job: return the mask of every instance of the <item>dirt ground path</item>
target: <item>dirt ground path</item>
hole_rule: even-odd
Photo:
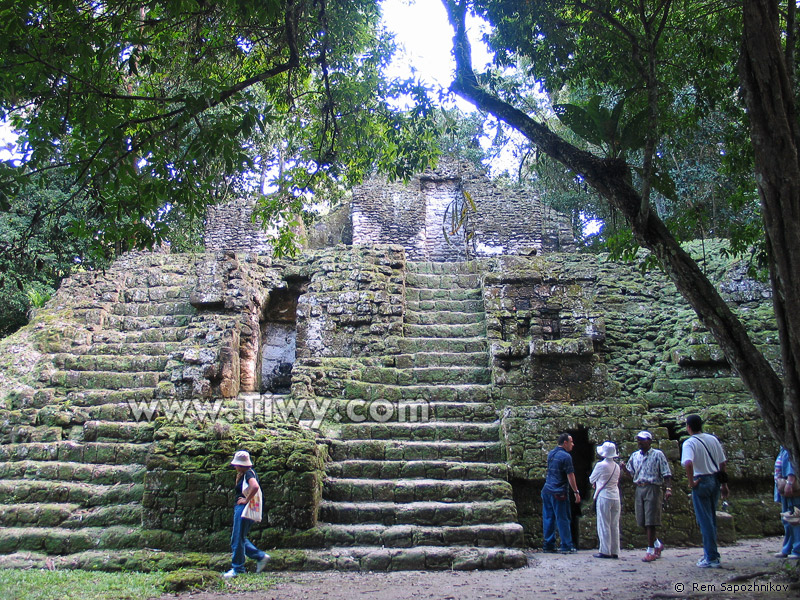
[[[456,600],[500,599],[617,600],[638,600],[648,598],[698,598],[763,599],[800,597],[800,591],[777,588],[789,585],[781,566],[786,562],[772,557],[782,542],[778,537],[744,541],[735,546],[721,548],[723,569],[700,569],[694,565],[703,552],[697,548],[668,548],[660,560],[653,563],[642,563],[642,550],[623,551],[619,560],[594,559],[588,550],[566,556],[533,552],[529,556],[529,567],[511,571],[355,573],[336,572],[286,574],[276,586],[268,591],[243,595],[216,593],[193,594],[191,600],[232,600],[243,597],[270,600]],[[754,592],[734,587],[752,585],[761,586]]]

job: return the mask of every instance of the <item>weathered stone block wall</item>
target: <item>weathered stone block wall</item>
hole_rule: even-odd
[[[403,247],[395,245],[330,249],[317,252],[307,269],[312,273],[306,292],[299,298],[297,312],[297,354],[300,359],[316,357],[347,357],[381,353],[385,350],[384,339],[388,336],[401,335],[404,298],[404,270],[405,260]]]
[[[272,254],[272,246],[260,222],[253,222],[252,216],[255,200],[250,198],[242,198],[218,205],[208,206],[205,225],[204,242],[206,252],[227,251],[248,252],[268,254]]]
[[[148,470],[145,477],[142,522],[152,546],[164,549],[191,549],[195,551],[223,551],[229,546],[230,526],[235,498],[234,490],[235,472],[229,463],[236,450],[246,449],[250,452],[263,492],[263,519],[261,525],[253,529],[251,539],[268,547],[292,545],[292,536],[295,532],[311,528],[316,525],[324,475],[324,448],[317,445],[314,433],[301,427],[284,424],[220,423],[205,428],[192,425],[178,427],[163,421],[148,460]]]
[[[675,478],[676,497],[670,503],[664,535],[674,543],[696,543],[699,539],[687,497],[685,475],[679,463],[681,443],[685,437],[684,416],[694,411],[705,417],[706,430],[716,434],[725,445],[732,479],[730,509],[737,535],[777,534],[781,531],[776,506],[771,501],[772,467],[778,447],[766,431],[751,397],[727,363],[717,345],[668,280],[660,272],[641,274],[636,267],[608,262],[599,257],[560,254],[528,259],[508,258],[495,262],[485,279],[484,288],[497,406],[502,412],[502,431],[520,502],[520,512],[531,540],[537,541],[541,531],[538,494],[543,481],[546,456],[560,431],[569,430],[579,443],[576,460],[585,478],[596,460],[595,447],[607,439],[616,442],[624,459],[636,450],[635,433],[644,428],[652,431],[670,460]],[[768,357],[778,360],[777,336],[767,286],[747,279],[740,264],[718,257],[705,266],[727,300],[737,309]],[[632,516],[631,489],[623,509],[623,538],[636,545],[642,541]],[[560,340],[548,341],[553,333],[537,327],[540,319],[549,317],[560,311]],[[588,544],[593,537],[594,517],[584,512],[582,529]],[[706,242],[709,257],[718,245]],[[703,250],[697,244],[689,249],[699,256]],[[582,485],[585,498],[590,491],[585,479]]]
[[[556,251],[575,251],[575,241],[568,218],[543,206],[536,195],[528,191],[502,189],[491,183],[485,173],[477,172],[471,165],[443,160],[438,167],[414,179],[407,186],[376,178],[354,189],[351,211],[353,244],[367,245],[392,241],[405,247],[409,260],[452,261],[484,256]],[[449,221],[444,212],[455,200],[470,195],[478,210],[470,213],[462,232],[452,236],[449,244],[442,231]],[[472,235],[466,249],[464,231]]]

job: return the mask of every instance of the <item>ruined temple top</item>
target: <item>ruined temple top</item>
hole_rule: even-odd
[[[493,183],[484,171],[465,161],[442,158],[435,169],[430,169],[411,179],[408,183],[387,181],[385,177],[373,177],[354,189],[349,205],[337,211],[338,222],[333,223],[330,218],[317,229],[326,229],[323,244],[370,245],[392,243],[404,246],[409,260],[450,262],[506,254],[538,254],[557,251],[572,252],[576,247],[569,217],[544,205],[536,192],[522,188],[502,187]],[[227,204],[210,208],[206,223],[205,242],[207,250],[226,250],[268,252],[270,245],[262,229],[251,221],[253,201],[238,200]]]

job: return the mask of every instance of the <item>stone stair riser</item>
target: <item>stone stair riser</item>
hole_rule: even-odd
[[[408,324],[427,325],[442,325],[446,324],[457,325],[469,325],[478,323],[485,324],[485,316],[483,312],[465,312],[443,311],[430,311],[420,312],[412,311],[407,309],[404,315],[404,322]]]
[[[116,526],[118,527],[74,529],[44,528],[6,528],[0,538],[0,553],[5,554],[22,551],[44,552],[53,555],[70,554],[93,549],[113,549],[142,548],[142,542],[140,530],[133,527]]]
[[[400,503],[423,502],[476,502],[502,500],[511,497],[512,491],[509,482],[497,480],[466,481],[460,480],[390,480],[344,479],[328,478],[325,483],[324,496],[328,501],[351,502],[391,502]]]
[[[352,503],[324,501],[320,504],[320,521],[336,524],[359,524],[372,523],[386,525],[409,524],[431,526],[456,526],[509,523],[517,521],[516,509],[512,501],[507,500],[490,502],[450,503],[436,503],[430,502],[401,504],[373,502]]]
[[[400,352],[404,354],[431,353],[473,353],[480,352],[488,354],[488,345],[485,337],[478,337],[470,339],[464,338],[420,338],[407,337],[397,339],[397,346]]]
[[[390,527],[370,525],[362,526],[332,525],[324,525],[320,527],[326,546],[371,546],[391,548],[423,546],[438,546],[523,547],[523,528],[517,524],[453,527],[431,527],[404,525]]]
[[[85,482],[106,485],[140,483],[144,482],[145,467],[140,465],[132,465],[116,466],[97,464],[87,464],[53,461],[47,462],[25,461],[0,462],[0,479],[17,479],[56,480],[74,482]]]
[[[79,504],[84,507],[114,504],[121,504],[140,501],[144,490],[143,484],[127,484],[116,486],[102,486],[93,484],[56,481],[12,480],[0,480],[0,504],[27,503],[64,503]]]
[[[455,325],[439,324],[425,325],[403,324],[404,336],[418,338],[422,337],[443,338],[456,338],[486,336],[486,324],[482,322],[463,325]]]
[[[485,351],[468,353],[464,352],[460,353],[445,353],[421,352],[414,354],[401,354],[391,357],[394,368],[402,369],[454,366],[469,367],[478,367],[489,368],[489,355]]]
[[[160,302],[138,303],[124,303],[114,304],[110,313],[116,316],[146,317],[176,315],[194,315],[198,310],[186,301],[180,302],[173,301],[167,302]]]
[[[142,506],[136,503],[88,508],[83,508],[75,504],[68,504],[38,503],[36,504],[18,504],[10,506],[0,505],[0,524],[4,527],[59,527],[67,529],[80,529],[86,527],[109,527],[121,525],[136,526],[141,526]]]
[[[10,444],[0,446],[0,461],[51,461],[114,465],[145,464],[149,450],[149,446],[143,445],[116,443],[78,443],[70,441],[22,444]]]
[[[391,402],[407,400],[438,402],[491,402],[491,390],[485,385],[460,385],[439,386],[427,385],[405,386],[374,384],[359,382],[348,382],[344,391],[345,398],[352,399],[367,399],[371,402],[378,400],[385,400]]]
[[[406,313],[411,312],[444,311],[452,311],[458,313],[472,313],[481,316],[480,318],[485,318],[484,300],[478,298],[466,300],[447,300],[443,299],[437,300],[406,300]]]
[[[493,479],[506,479],[508,475],[508,466],[504,463],[472,463],[437,461],[386,461],[348,460],[329,464],[327,468],[327,473],[330,477],[388,479],[412,478],[470,480]]]
[[[366,423],[343,424],[339,432],[339,439],[346,440],[400,440],[423,441],[483,441],[490,442],[500,440],[499,422],[477,424],[463,423],[441,423],[429,421],[425,423]]]
[[[368,367],[361,370],[360,375],[362,381],[369,383],[377,383],[387,385],[403,385],[408,386],[424,384],[438,384],[442,385],[457,384],[487,384],[491,382],[491,369],[484,367],[457,367],[436,367],[401,369],[374,367]]]
[[[192,315],[169,315],[146,317],[133,317],[112,315],[108,315],[103,323],[107,329],[113,329],[124,332],[129,331],[138,331],[176,327],[182,328],[188,326]]]
[[[481,288],[482,277],[478,274],[459,273],[453,274],[437,274],[415,273],[407,273],[406,278],[406,286],[414,288],[439,289],[468,289],[472,290]]]
[[[329,445],[329,451],[333,460],[365,459],[370,460],[439,460],[473,462],[489,462],[502,460],[502,450],[499,442],[493,443],[480,442],[466,443],[440,442],[363,441],[332,441]]]
[[[453,288],[435,289],[406,287],[406,300],[411,302],[424,301],[459,301],[482,300],[483,295],[481,289],[471,289]]]
[[[56,368],[66,371],[97,371],[120,372],[157,372],[164,371],[170,359],[166,356],[143,355],[137,356],[132,354],[126,355],[81,355],[59,354],[54,355],[53,362]]]
[[[133,388],[152,388],[157,386],[160,381],[169,379],[169,374],[161,372],[116,372],[94,371],[56,371],[49,378],[49,385],[65,389],[104,389],[115,390]]]
[[[119,422],[97,421],[89,421],[83,424],[82,441],[91,442],[113,442],[120,441],[136,443],[147,443],[153,441],[154,433],[153,425],[146,421],[138,422]]]

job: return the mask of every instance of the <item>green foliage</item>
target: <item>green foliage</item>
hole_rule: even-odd
[[[474,10],[494,26],[487,39],[494,48],[498,67],[516,66],[524,81],[495,73],[481,74],[481,80],[497,96],[526,112],[538,114],[550,128],[572,144],[607,158],[622,158],[631,166],[634,186],[643,191],[648,183],[653,208],[680,240],[713,236],[731,238],[731,252],[739,252],[763,242],[756,223],[760,222],[746,120],[737,98],[729,91],[738,87],[736,67],[742,19],[735,10],[720,10],[716,3],[697,2],[628,4],[611,4],[599,0],[519,3],[512,0],[474,0]],[[600,247],[614,239],[610,249],[616,253],[627,236],[619,235],[628,227],[584,181],[533,148],[520,151],[527,166],[520,174],[539,189],[546,203],[572,214],[576,228],[592,218],[605,222],[602,234],[585,242]],[[558,122],[532,100],[537,83],[550,101]],[[619,256],[637,252],[634,245]]]
[[[8,335],[26,323],[29,309],[41,307],[57,289],[62,279],[78,269],[102,268],[106,263],[105,256],[94,254],[92,240],[73,236],[73,226],[78,220],[90,231],[96,231],[102,222],[93,212],[91,203],[72,196],[70,188],[55,171],[50,178],[55,187],[42,187],[47,183],[37,176],[14,196],[10,210],[0,213],[0,337]]]
[[[277,0],[269,2],[155,0],[144,4],[127,0],[106,0],[89,4],[78,0],[59,2],[10,2],[0,10],[0,118],[7,118],[22,135],[24,161],[0,169],[5,209],[33,173],[47,179],[54,165],[60,165],[74,186],[70,194],[90,204],[103,223],[100,229],[77,217],[71,225],[73,235],[91,238],[97,254],[156,245],[167,239],[183,249],[196,246],[192,235],[182,240],[170,215],[179,215],[182,222],[200,223],[208,204],[261,191],[254,186],[271,178],[279,202],[265,207],[261,216],[279,219],[284,213],[301,214],[314,196],[330,200],[377,167],[394,178],[405,178],[428,164],[435,151],[435,135],[423,89],[409,82],[393,84],[382,74],[395,45],[379,28],[379,8],[376,0]],[[404,113],[393,108],[392,97],[411,97],[416,107]]]

